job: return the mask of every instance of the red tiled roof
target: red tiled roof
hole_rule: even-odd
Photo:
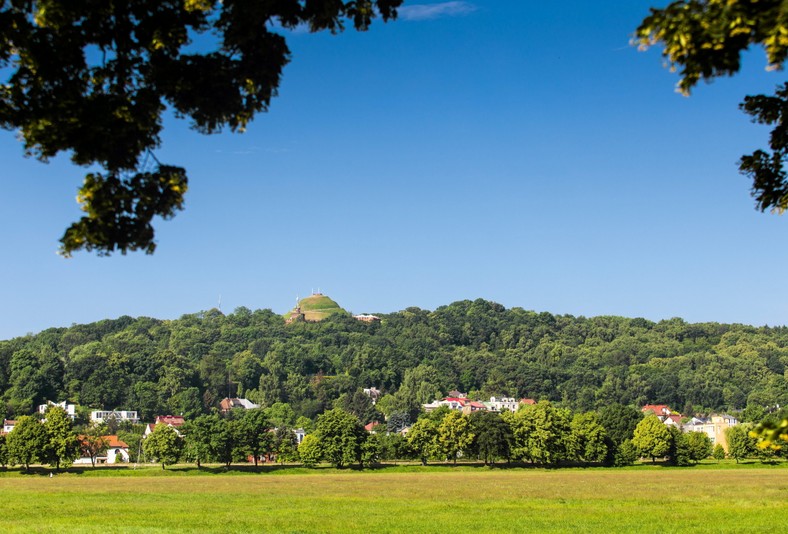
[[[374,428],[380,425],[380,423],[378,422],[374,421],[368,424],[364,427],[367,432],[371,432]]]
[[[535,405],[536,403],[537,402],[533,399],[527,398],[523,398],[518,402],[521,404],[531,405]]]
[[[650,411],[659,416],[665,415],[669,415],[672,411],[670,409],[667,405],[649,405],[647,404],[642,407],[641,411],[645,413]]]
[[[128,448],[127,444],[119,439],[117,435],[108,435],[106,436],[102,436],[105,441],[106,441],[109,448]]]
[[[158,424],[162,423],[164,424],[168,424],[175,427],[183,425],[185,421],[183,416],[165,415],[167,416],[157,416],[154,424]]]

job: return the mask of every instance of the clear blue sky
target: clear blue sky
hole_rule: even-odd
[[[632,32],[654,1],[552,2],[475,0],[464,2],[410,2],[397,22],[374,24],[369,32],[338,35],[293,33],[287,38],[294,57],[284,73],[280,94],[243,135],[200,136],[184,122],[168,118],[158,159],[187,167],[191,179],[186,209],[174,219],[157,223],[158,249],[154,255],[132,254],[104,258],[80,252],[68,261],[56,255],[58,237],[80,213],[74,199],[84,172],[62,156],[47,165],[25,158],[13,132],[0,132],[3,192],[0,202],[2,300],[0,338],[123,315],[174,318],[220,305],[226,313],[239,306],[287,311],[296,298],[319,288],[352,312],[392,312],[411,306],[430,309],[462,299],[488,298],[506,306],[577,315],[616,315],[776,325],[788,323],[788,286],[782,282],[788,261],[788,217],[755,212],[748,179],[736,172],[739,155],[766,145],[769,128],[753,125],[737,106],[745,94],[772,91],[785,75],[766,72],[763,51],[749,53],[738,76],[700,85],[689,99],[674,93],[677,76],[664,69],[658,49],[640,53],[628,43]]]

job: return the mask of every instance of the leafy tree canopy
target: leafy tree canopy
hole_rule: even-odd
[[[637,449],[642,456],[652,457],[652,462],[658,457],[663,457],[670,452],[671,445],[673,440],[669,429],[661,422],[657,416],[652,414],[643,419],[637,426],[634,432],[632,443]]]
[[[635,40],[643,48],[659,44],[663,45],[663,54],[673,70],[679,70],[678,90],[686,96],[701,79],[708,81],[717,77],[736,74],[741,68],[741,53],[753,46],[764,46],[770,70],[781,70],[788,54],[788,3],[781,0],[676,0],[663,9],[653,9],[636,30]],[[788,84],[778,87],[774,96],[757,95],[747,96],[740,107],[758,123],[773,125],[770,141],[771,154],[760,149],[740,159],[740,171],[753,180],[753,195],[759,210],[774,209],[781,212],[788,208],[788,180],[784,168],[788,154]]]
[[[26,153],[45,161],[61,152],[69,152],[74,164],[101,167],[103,171],[88,173],[77,197],[86,215],[67,229],[60,242],[64,256],[81,249],[107,254],[116,251],[143,250],[151,254],[155,248],[152,220],[156,215],[167,219],[182,209],[187,188],[186,169],[160,163],[150,152],[161,144],[162,114],[168,105],[178,116],[191,119],[193,128],[202,133],[214,133],[225,127],[242,132],[257,112],[266,111],[278,87],[283,69],[291,54],[277,27],[292,29],[304,25],[311,31],[341,32],[348,21],[356,30],[366,30],[375,16],[390,20],[403,0],[282,0],[270,2],[247,2],[239,0],[141,0],[136,2],[40,0],[4,0],[0,5],[0,68],[9,75],[0,88],[0,128],[20,131]]]

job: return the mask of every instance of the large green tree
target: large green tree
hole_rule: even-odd
[[[459,454],[469,448],[473,442],[474,436],[468,417],[456,410],[453,410],[444,416],[437,428],[436,444],[439,451],[444,459],[453,461],[455,465]]]
[[[14,429],[7,435],[7,445],[8,453],[11,463],[24,465],[26,471],[28,471],[30,464],[40,460],[45,459],[44,452],[47,446],[47,434],[43,425],[36,419],[30,416],[23,416],[18,419]]]
[[[499,413],[484,411],[472,413],[470,419],[471,430],[474,437],[473,445],[475,453],[484,461],[485,465],[492,464],[499,458],[503,458],[508,461],[511,455],[511,448],[514,437],[512,430],[507,421]]]
[[[568,442],[569,456],[574,459],[583,462],[603,462],[608,454],[607,435],[604,427],[602,426],[596,413],[592,412],[588,412],[574,415],[570,426],[571,430]]]
[[[357,417],[340,409],[335,408],[320,415],[317,422],[315,434],[319,440],[323,458],[338,468],[354,463],[360,463],[362,458],[362,446],[367,437],[366,432]]]
[[[414,452],[415,456],[419,458],[423,465],[427,465],[427,461],[436,455],[438,451],[437,442],[437,422],[430,418],[426,417],[422,417],[411,426],[406,435],[407,442]]]
[[[254,465],[258,466],[258,460],[261,456],[270,452],[273,448],[275,435],[272,432],[272,427],[265,410],[261,408],[247,410],[234,422],[236,437],[236,447],[244,456],[248,455],[253,457]]]
[[[568,458],[568,447],[571,434],[571,414],[568,409],[554,407],[549,401],[541,401],[534,405],[525,405],[511,418],[515,441],[514,455],[518,457],[535,463],[548,464],[554,464]]]
[[[669,453],[672,441],[672,437],[670,432],[666,425],[655,415],[651,414],[644,418],[636,427],[633,435],[632,442],[642,457],[651,457],[653,464],[657,457],[664,457]]]
[[[672,68],[678,70],[680,77],[678,88],[686,96],[700,80],[711,80],[717,77],[733,75],[740,70],[742,53],[754,45],[765,48],[769,70],[781,70],[788,54],[788,3],[781,0],[678,0],[661,9],[653,9],[636,30],[636,40],[643,48],[658,44],[663,46],[663,55]],[[786,158],[788,154],[788,84],[782,84],[772,96],[762,95],[747,96],[740,107],[756,122],[773,126],[768,151],[758,150],[741,158],[739,171],[753,179],[753,195],[760,210],[775,209],[781,212],[788,209],[788,178],[785,171]]]
[[[175,464],[180,458],[183,448],[183,441],[176,431],[171,426],[164,424],[158,424],[150,434],[145,439],[143,443],[143,451],[147,457],[161,463],[163,470],[167,464]]]
[[[80,450],[79,442],[73,428],[73,422],[64,409],[58,406],[50,406],[46,411],[43,425],[46,432],[46,445],[43,452],[43,457],[59,471],[61,465],[68,466],[79,456]]]
[[[689,450],[689,455],[691,460],[696,463],[709,457],[712,456],[713,449],[711,440],[707,434],[703,432],[689,432],[687,435],[687,442]]]
[[[218,417],[214,415],[203,415],[191,420],[186,421],[182,427],[182,431],[184,435],[184,453],[187,458],[194,461],[199,469],[202,463],[209,461],[214,458],[215,454],[212,445],[213,435],[219,422]]]
[[[634,431],[638,424],[643,418],[643,413],[635,407],[618,404],[610,404],[599,410],[599,421],[604,427],[609,438],[617,445],[628,439],[632,439]]]
[[[87,174],[78,196],[85,216],[69,227],[61,240],[61,253],[68,255],[81,248],[105,253],[142,249],[150,253],[155,247],[152,220],[155,216],[169,218],[182,208],[187,185],[186,169],[160,163],[151,152],[161,144],[162,116],[168,107],[181,117],[188,117],[197,131],[211,134],[225,127],[242,132],[257,113],[267,109],[278,88],[283,68],[291,56],[280,28],[338,32],[348,23],[358,30],[366,30],[377,15],[384,20],[393,19],[402,0],[283,0],[268,2],[247,2],[239,0],[139,0],[134,2],[41,0],[19,1],[0,2],[0,70],[7,78],[0,88],[0,127],[20,132],[26,152],[44,161],[65,150],[77,165],[99,166],[104,170]]]
[[[728,456],[734,458],[738,464],[739,460],[749,458],[755,456],[757,451],[757,447],[755,438],[749,436],[749,425],[740,424],[728,428],[725,430],[728,447]]]

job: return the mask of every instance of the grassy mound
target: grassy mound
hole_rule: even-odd
[[[319,321],[324,319],[333,314],[340,313],[347,313],[337,303],[327,296],[320,294],[315,294],[299,300],[299,305],[307,321]],[[293,310],[285,316],[289,317]]]

